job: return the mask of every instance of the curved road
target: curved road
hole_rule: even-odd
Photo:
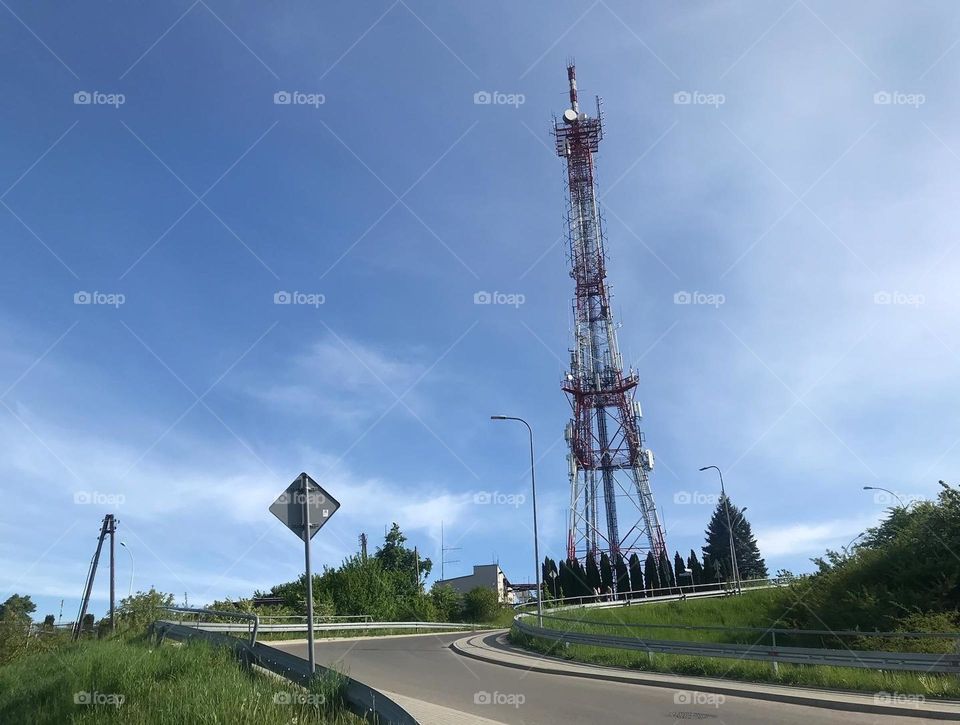
[[[316,663],[334,667],[377,690],[403,695],[401,702],[425,723],[455,723],[494,722],[529,725],[587,724],[591,725],[644,724],[671,724],[683,721],[700,721],[722,725],[809,725],[816,723],[852,725],[916,725],[932,720],[845,712],[737,697],[726,697],[722,704],[675,704],[675,689],[619,683],[519,670],[458,655],[449,648],[452,642],[467,635],[461,632],[316,642]],[[306,642],[272,642],[273,646],[306,658]]]

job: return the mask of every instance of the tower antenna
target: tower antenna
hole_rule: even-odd
[[[651,551],[659,564],[667,548],[649,480],[655,461],[640,429],[641,409],[635,398],[639,377],[632,369],[624,372],[610,303],[611,293],[607,280],[604,226],[597,200],[594,160],[604,133],[599,98],[595,118],[580,111],[575,66],[571,61],[567,66],[570,106],[553,125],[557,154],[566,161],[567,215],[570,272],[576,286],[572,306],[574,343],[562,388],[570,401],[573,415],[566,428],[570,488],[567,557],[583,561],[607,551],[614,571],[623,570],[616,562],[635,553],[642,559]]]

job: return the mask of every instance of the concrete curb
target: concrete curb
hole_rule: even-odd
[[[960,721],[960,701],[927,701],[915,707],[874,702],[869,696],[856,692],[768,685],[737,681],[728,681],[697,677],[680,677],[576,662],[529,652],[509,645],[504,639],[509,630],[500,630],[496,632],[469,636],[453,642],[449,647],[457,654],[480,661],[533,672],[666,688],[693,690],[734,697],[747,698],[843,711],[905,717]]]

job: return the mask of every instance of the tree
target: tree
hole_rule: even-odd
[[[43,629],[48,630],[53,629],[55,625],[55,617],[52,613],[44,616]]]
[[[365,560],[359,554],[347,558],[339,569],[326,568],[322,574],[313,578],[315,599],[332,601],[337,615],[368,615],[379,621],[391,621],[397,616],[398,606],[401,599],[419,594],[412,584],[412,573],[409,579],[398,576],[396,571],[387,571],[377,557],[370,557]]]
[[[500,607],[496,592],[492,588],[482,587],[476,587],[468,592],[464,597],[464,616],[468,621],[480,623],[493,622],[496,618]]]
[[[588,554],[586,561],[586,581],[589,590],[589,594],[593,595],[601,589],[601,577],[595,553],[591,551]]]
[[[695,551],[691,548],[690,554],[687,560],[687,564],[692,574],[693,582],[696,586],[704,583],[704,574],[703,567],[698,559]]]
[[[639,592],[639,596],[643,596],[644,582],[641,563],[637,554],[634,552],[630,554],[629,563],[629,569],[630,573],[631,587],[634,592]]]
[[[683,559],[677,550],[674,559],[674,568],[675,580],[678,586],[682,587],[691,577],[686,576],[687,572]]]
[[[613,592],[613,572],[609,556],[606,552],[602,552],[600,558],[600,566],[599,566],[601,585],[601,593],[605,595]]]
[[[117,609],[117,624],[122,629],[144,629],[154,621],[163,617],[167,614],[164,608],[174,605],[174,594],[161,592],[152,587],[147,592],[140,591],[121,600]],[[86,630],[86,617],[83,624]],[[89,625],[92,629],[92,620]]]
[[[390,530],[385,536],[385,542],[383,546],[378,548],[374,556],[384,570],[396,578],[398,593],[411,593],[420,591],[423,583],[428,576],[432,568],[432,561],[428,558],[419,558],[419,567],[417,552],[403,545],[408,539],[401,531],[398,524],[394,522]],[[419,568],[419,580],[417,574]]]
[[[672,568],[666,550],[662,550],[658,568],[660,574],[661,584],[665,589],[669,589],[671,593],[677,593],[676,586],[676,582]]]
[[[7,623],[15,623],[28,624],[31,620],[31,614],[36,611],[36,606],[32,601],[29,595],[23,595],[13,594],[0,605],[0,619]]]
[[[547,592],[547,594],[551,599],[555,599],[559,598],[559,583],[557,579],[559,575],[556,562],[549,557],[545,557],[541,572],[541,580]]]
[[[649,596],[655,596],[663,593],[655,591],[661,588],[661,582],[655,558],[651,550],[647,555],[644,567],[644,577],[646,584],[646,589],[649,593]]]
[[[451,622],[459,620],[463,614],[463,596],[449,585],[435,582],[430,591],[430,596],[440,621]]]
[[[743,510],[736,507],[728,497],[721,496],[705,531],[706,540],[703,550],[704,557],[708,557],[719,567],[722,579],[732,580],[730,548],[730,538],[725,505],[729,502],[729,514],[733,527],[733,535],[736,554],[736,560],[741,580],[767,577],[768,573],[749,522],[743,514]]]
[[[617,589],[618,594],[626,595],[625,593],[631,591],[633,587],[630,578],[627,565],[622,555],[617,551],[615,562],[615,566]]]
[[[567,562],[560,560],[558,568],[558,575],[557,580],[561,597],[565,599],[572,595],[572,581],[570,577]]]

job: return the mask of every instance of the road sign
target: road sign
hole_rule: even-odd
[[[295,534],[303,540],[305,521],[309,521],[311,539],[340,507],[338,502],[306,473],[301,473],[268,509]]]
[[[306,594],[308,637],[308,664],[311,677],[315,671],[314,630],[313,619],[314,615],[310,550],[310,541],[316,533],[339,508],[340,504],[307,474],[303,471],[268,509],[304,542]]]

